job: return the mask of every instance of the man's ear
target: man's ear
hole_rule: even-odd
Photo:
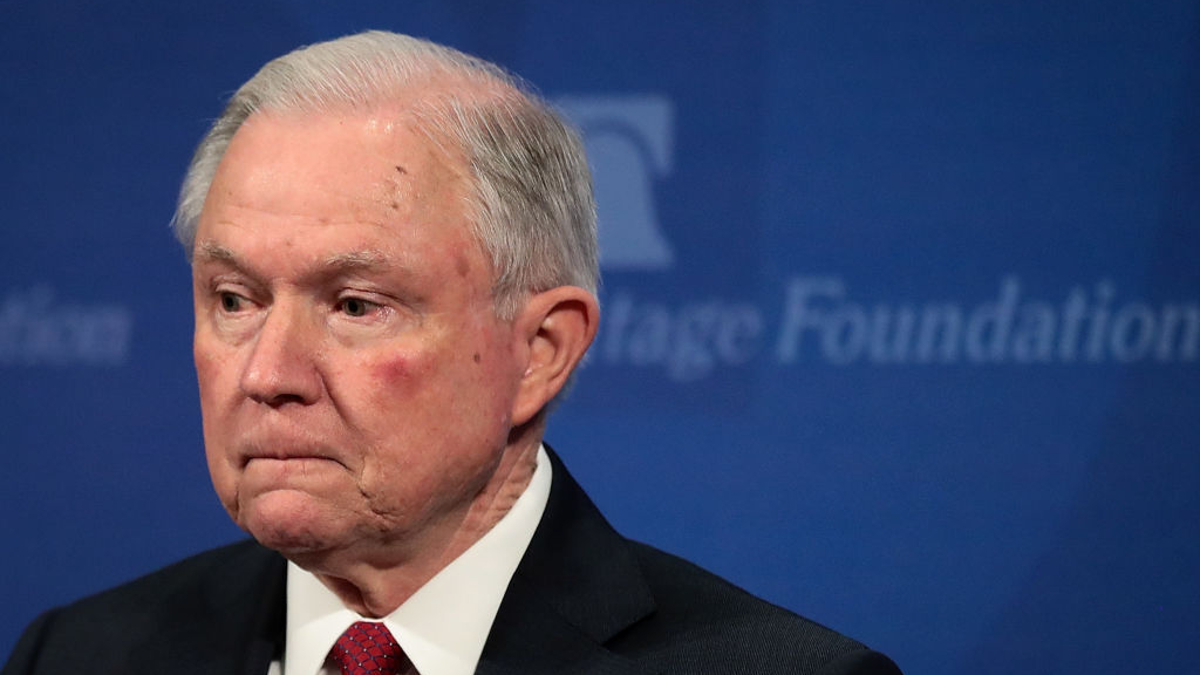
[[[592,294],[583,288],[572,286],[561,286],[536,294],[530,298],[516,320],[517,338],[523,340],[528,356],[527,368],[521,379],[512,411],[512,423],[517,426],[524,424],[535,417],[566,385],[574,369],[581,360],[596,335],[599,316],[598,302]]]

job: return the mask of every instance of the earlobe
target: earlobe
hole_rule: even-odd
[[[566,386],[571,374],[583,357],[595,336],[598,324],[599,312],[598,302],[590,292],[576,286],[561,286],[536,294],[529,300],[517,321],[519,331],[527,346],[528,364],[519,386],[512,412],[512,423],[518,426],[531,420]]]

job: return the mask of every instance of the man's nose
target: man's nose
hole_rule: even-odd
[[[256,338],[240,379],[241,390],[249,399],[275,407],[289,403],[310,404],[320,398],[322,383],[316,361],[317,329],[300,308],[277,304],[269,309]]]

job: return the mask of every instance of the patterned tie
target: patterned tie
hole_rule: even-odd
[[[382,623],[359,621],[350,626],[338,639],[330,652],[330,658],[339,665],[344,675],[396,675],[410,664],[400,647],[389,631]]]

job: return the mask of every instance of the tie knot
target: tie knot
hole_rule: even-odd
[[[401,648],[389,631],[382,623],[359,621],[350,626],[338,639],[330,652],[330,656],[340,667],[344,675],[396,675],[406,663]]]

